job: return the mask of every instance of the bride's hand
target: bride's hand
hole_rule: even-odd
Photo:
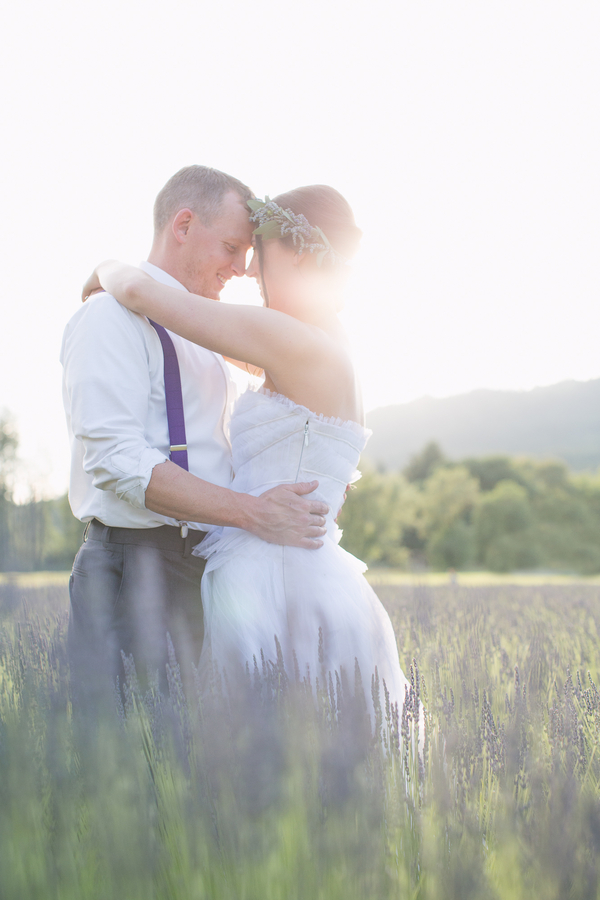
[[[147,281],[148,277],[137,268],[115,260],[107,260],[97,265],[82,288],[82,301],[84,302],[93,294],[99,291],[105,291],[130,308],[134,308],[134,304],[128,299],[128,288],[142,281]]]
[[[106,290],[110,292],[110,289],[106,283],[106,278],[111,271],[117,270],[125,265],[115,260],[105,260],[96,266],[91,274],[86,281],[82,289],[82,302],[84,302],[95,293],[104,291]]]
[[[84,302],[95,293],[103,291],[104,289],[101,284],[98,276],[97,267],[87,279],[82,289],[82,302]]]

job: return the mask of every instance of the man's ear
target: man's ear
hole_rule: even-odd
[[[194,213],[188,208],[183,208],[177,212],[173,219],[171,228],[175,238],[178,243],[185,243],[192,221],[194,217]]]

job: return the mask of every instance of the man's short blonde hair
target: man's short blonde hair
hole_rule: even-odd
[[[171,219],[180,209],[189,208],[200,218],[203,223],[209,225],[218,213],[225,194],[231,191],[236,192],[244,202],[254,197],[252,191],[239,180],[216,169],[198,165],[183,168],[173,175],[158,194],[154,206],[154,226],[155,234],[160,234],[168,224]]]

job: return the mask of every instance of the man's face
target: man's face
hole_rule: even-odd
[[[221,289],[230,277],[244,275],[247,252],[251,245],[253,227],[249,220],[250,211],[240,196],[234,192],[228,192],[223,198],[220,210],[209,225],[203,224],[195,215],[191,221],[186,246],[182,283],[192,292],[212,299],[219,299]]]

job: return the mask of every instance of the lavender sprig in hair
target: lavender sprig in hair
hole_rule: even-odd
[[[326,236],[320,228],[311,225],[303,214],[295,214],[289,209],[285,210],[267,196],[264,201],[257,199],[248,200],[247,204],[252,212],[249,220],[259,224],[253,233],[261,236],[265,239],[280,238],[291,236],[293,245],[299,252],[317,253],[316,261],[319,267],[325,258],[329,256],[333,262],[347,263],[346,259],[333,249]]]

